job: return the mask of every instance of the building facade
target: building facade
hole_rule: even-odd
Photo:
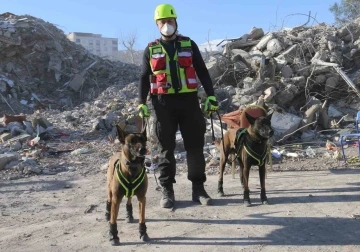
[[[81,45],[91,53],[105,59],[114,60],[119,60],[118,47],[118,38],[108,38],[104,37],[100,34],[87,33],[77,32],[72,32],[67,35],[67,37],[69,40]]]

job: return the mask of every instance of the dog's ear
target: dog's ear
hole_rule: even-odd
[[[250,115],[248,113],[244,112],[247,120],[248,120],[249,124],[252,125],[254,124],[256,119]]]
[[[116,123],[117,136],[121,144],[125,144],[125,142],[126,132],[117,124]]]

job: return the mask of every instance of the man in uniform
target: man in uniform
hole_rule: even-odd
[[[198,85],[196,76],[198,76],[207,95],[205,103],[205,111],[209,113],[216,111],[218,107],[211,79],[198,47],[194,41],[187,37],[177,34],[177,15],[173,6],[169,4],[161,4],[155,8],[154,20],[161,34],[161,38],[150,43],[144,50],[141,77],[139,87],[139,111],[141,117],[148,117],[149,113],[146,102],[149,91],[152,104],[156,117],[156,134],[160,147],[160,154],[158,168],[160,173],[159,180],[162,187],[162,197],[159,205],[164,208],[173,208],[175,201],[173,183],[175,183],[176,165],[174,154],[176,143],[176,132],[179,128],[183,138],[187,161],[188,171],[188,178],[192,183],[192,200],[205,205],[211,205],[211,199],[203,187],[206,180],[205,167],[205,161],[203,150],[206,127],[205,120],[198,102],[197,91]]]

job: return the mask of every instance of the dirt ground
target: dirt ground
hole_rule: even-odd
[[[178,172],[175,187],[177,203],[173,210],[159,208],[160,192],[156,190],[156,184],[153,174],[148,174],[149,186],[146,212],[148,233],[152,241],[147,244],[140,242],[138,232],[136,199],[133,200],[134,206],[135,223],[129,224],[124,223],[125,211],[124,203],[121,205],[118,224],[121,247],[111,247],[107,237],[108,224],[104,219],[105,201],[106,197],[105,178],[106,171],[100,168],[101,164],[92,166],[83,165],[71,172],[62,172],[55,175],[32,176],[28,178],[0,181],[0,251],[22,252],[43,251],[202,251],[360,251],[360,195],[359,169],[337,169],[314,171],[284,171],[292,165],[307,167],[311,162],[307,161],[288,161],[287,166],[281,165],[283,171],[269,171],[266,179],[267,191],[270,205],[260,205],[260,194],[258,173],[255,169],[251,171],[250,187],[253,206],[248,208],[242,206],[239,178],[232,179],[230,174],[225,175],[224,189],[226,197],[221,198],[216,195],[217,175],[210,172],[206,185],[207,192],[214,198],[213,206],[201,206],[191,201],[191,186],[184,171]],[[318,163],[324,163],[319,158]]]

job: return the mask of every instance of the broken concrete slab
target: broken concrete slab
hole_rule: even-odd
[[[276,111],[272,114],[271,124],[274,130],[275,131],[274,136],[271,140],[274,144],[275,141],[281,141],[285,140],[290,136],[285,136],[297,130],[301,122],[302,118],[292,114],[288,113],[280,113]]]
[[[261,38],[261,39],[258,43],[252,50],[261,50],[265,49],[269,41],[275,37],[273,33],[268,33],[268,34]]]
[[[292,63],[295,57],[297,56],[298,44],[296,44],[292,46],[285,51],[280,54],[279,57],[280,58],[281,58],[285,59],[287,63]]]
[[[85,74],[88,72],[85,70],[78,74],[75,74],[71,81],[70,80],[69,87],[75,91],[79,91],[79,90],[82,86],[85,80]]]
[[[279,105],[281,105],[285,106],[292,102],[295,96],[299,91],[298,87],[293,84],[286,84],[284,89],[280,91],[276,94],[274,98]]]
[[[264,32],[262,28],[252,27],[252,28],[248,35],[248,39],[257,40],[263,37],[264,36]]]
[[[267,47],[266,47],[268,51],[269,51],[274,55],[279,53],[283,50],[283,46],[279,40],[275,38],[272,39],[268,41],[270,42],[267,43]]]
[[[222,75],[223,73],[223,72],[219,66],[217,61],[211,61],[207,63],[206,62],[206,66],[209,72],[211,78],[213,82],[214,83],[215,83],[215,79]]]

